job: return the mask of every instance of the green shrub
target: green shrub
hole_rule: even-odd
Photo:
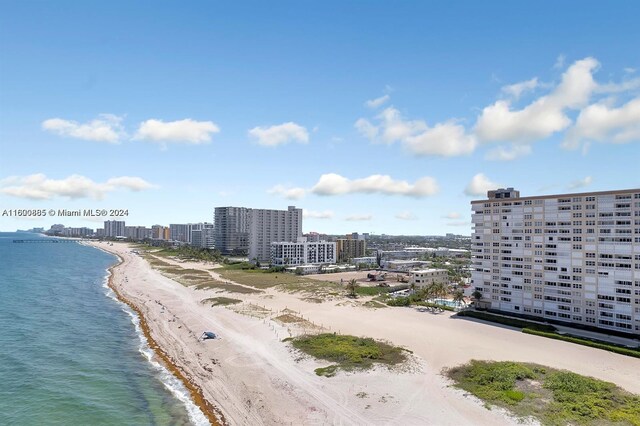
[[[623,355],[640,358],[640,350],[628,348],[603,342],[597,342],[592,340],[571,336],[561,335],[556,333],[552,333],[544,331],[535,330],[528,327],[522,330],[523,333],[530,334],[573,343],[609,351]]]
[[[403,362],[406,357],[402,348],[392,346],[387,343],[368,338],[328,333],[296,337],[290,340],[295,348],[316,358],[336,363],[336,368],[351,369],[364,369],[369,368],[375,363],[393,365]]]
[[[449,369],[446,374],[455,382],[455,386],[469,392],[482,400],[489,409],[492,404],[507,408],[518,417],[527,418],[532,416],[537,419],[544,425],[601,425],[622,424],[640,426],[640,397],[629,393],[608,382],[566,371],[562,371],[533,364],[509,362],[493,362],[473,360],[467,364]]]

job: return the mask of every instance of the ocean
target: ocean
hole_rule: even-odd
[[[115,256],[77,243],[13,243],[14,239],[45,238],[36,234],[20,233],[0,233],[0,425],[170,425],[209,424],[198,408],[192,403],[184,386],[156,361],[139,328],[137,317],[127,306],[117,301],[113,293],[107,286],[107,268],[116,262]]]

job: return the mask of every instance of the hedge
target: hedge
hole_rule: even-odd
[[[525,333],[549,338],[573,343],[609,351],[623,355],[640,358],[640,350],[628,348],[611,344],[598,342],[586,339],[563,335],[551,332],[546,332],[527,328],[523,328],[522,332]]]
[[[544,324],[540,324],[519,319],[495,315],[484,312],[480,312],[471,310],[466,310],[458,313],[457,316],[465,316],[509,326],[522,329],[526,328],[548,332],[555,332],[556,328],[550,325]]]

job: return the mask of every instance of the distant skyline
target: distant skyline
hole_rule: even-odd
[[[637,2],[487,2],[348,2],[241,2],[230,4],[194,1],[187,7],[172,3],[0,1],[0,212],[6,209],[128,209],[127,225],[145,225],[212,221],[216,206],[286,209],[290,204],[304,209],[303,230],[334,234],[357,232],[397,235],[471,234],[471,200],[485,197],[487,189],[514,186],[523,196],[640,188],[640,29],[637,24],[640,8]],[[99,228],[104,219],[46,218],[34,220],[0,217],[0,231],[62,224]]]

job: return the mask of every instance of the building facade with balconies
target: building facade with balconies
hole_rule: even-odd
[[[640,334],[640,189],[527,197],[520,197],[519,191],[509,188],[489,192],[487,199],[472,201],[472,286],[483,294],[478,305],[508,313],[519,314],[625,333]]]

